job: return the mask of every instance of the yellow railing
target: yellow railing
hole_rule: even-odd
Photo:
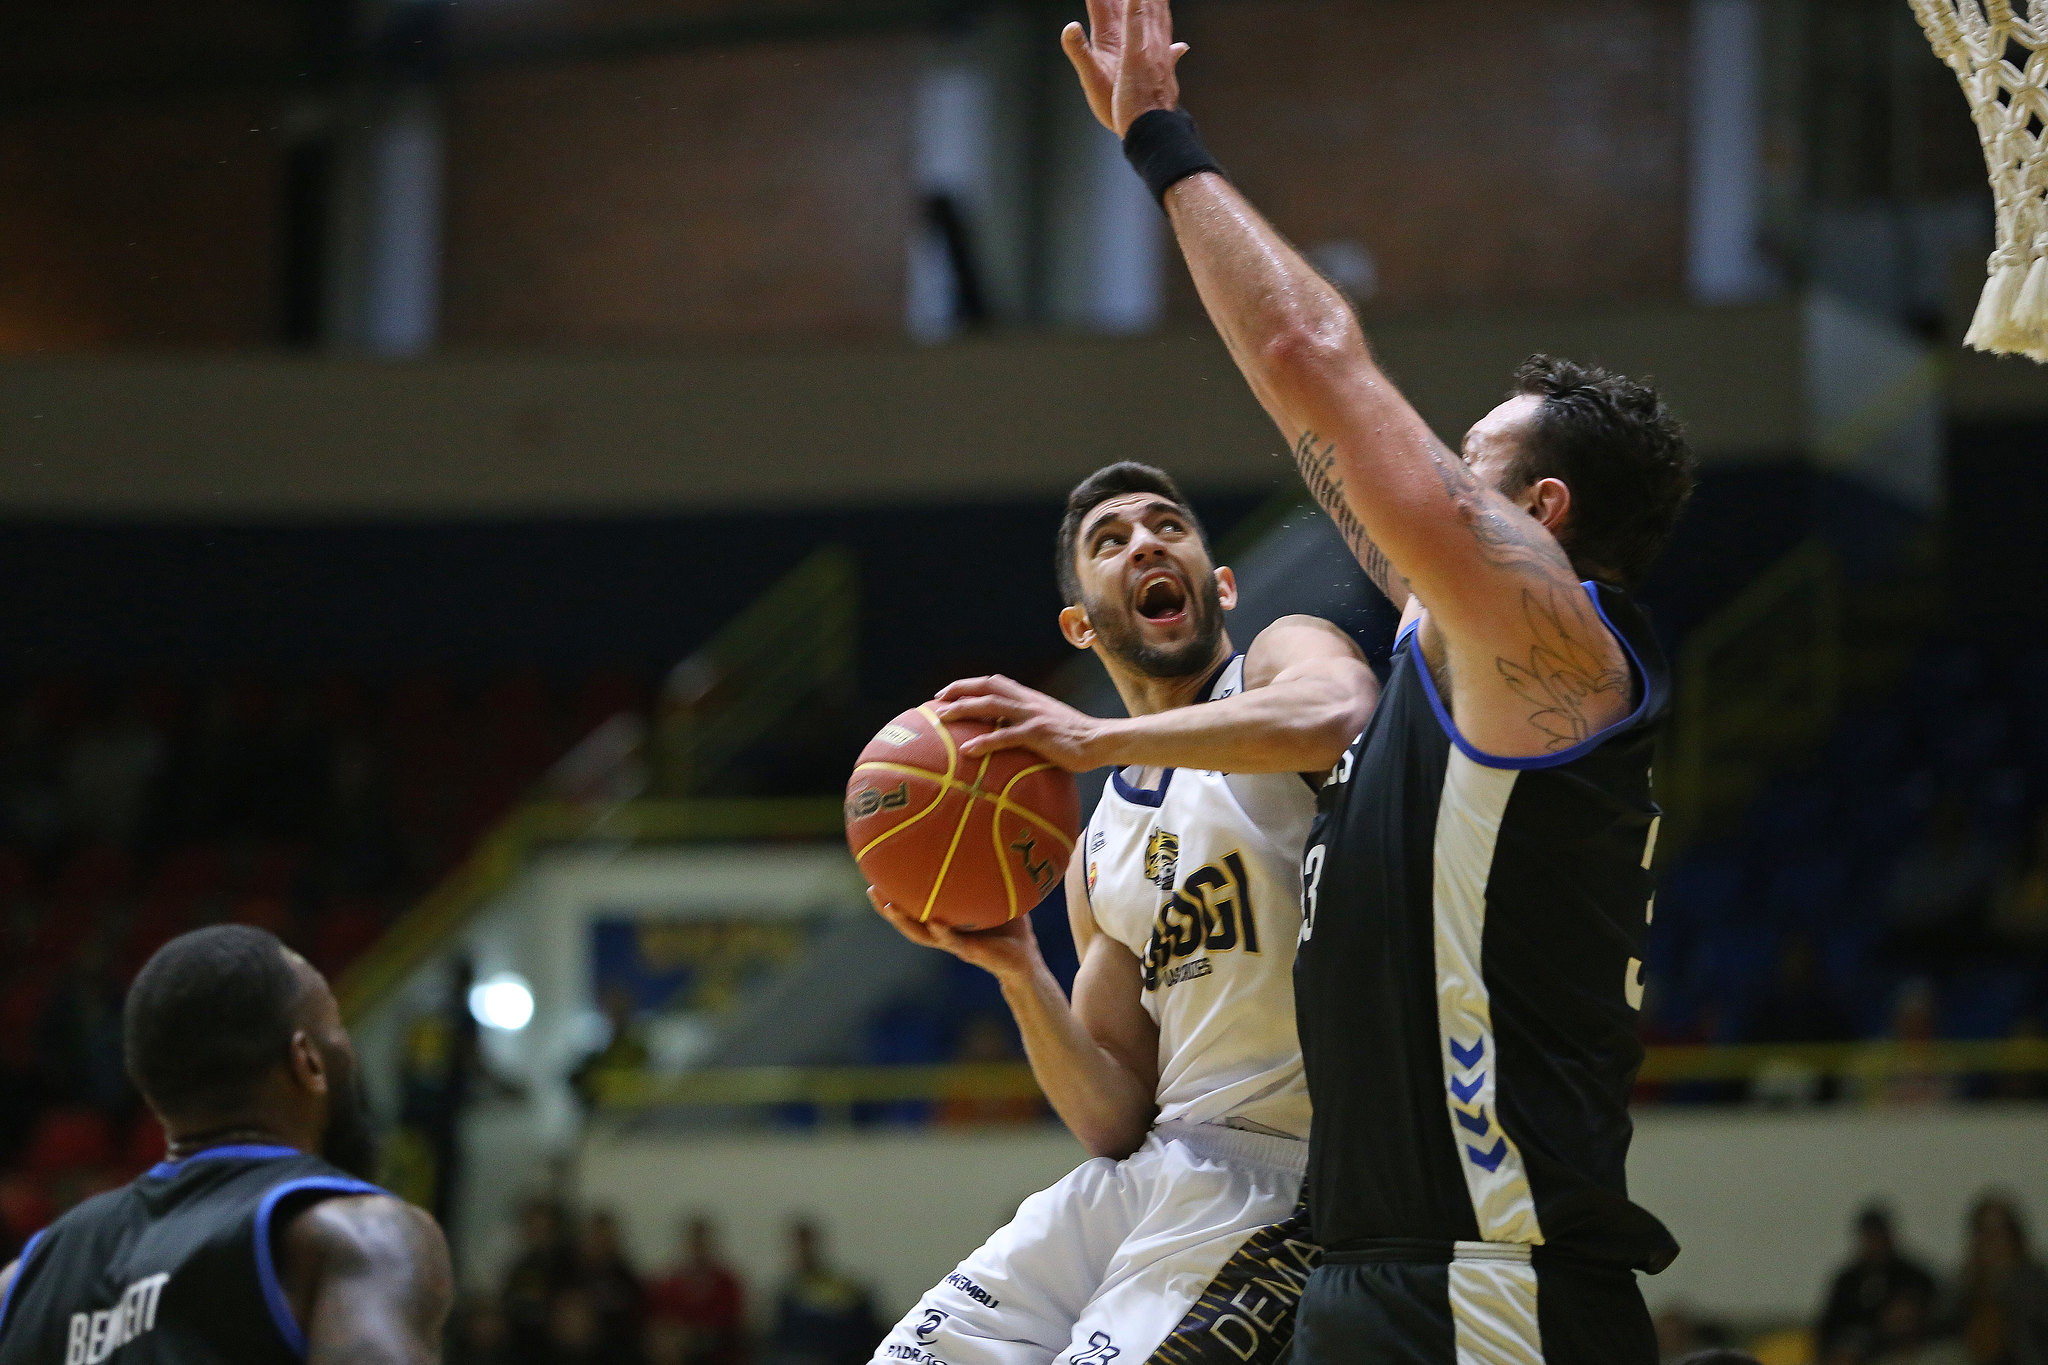
[[[1721,611],[1690,633],[1679,655],[1675,716],[1665,761],[1660,766],[1659,796],[1667,811],[1666,839],[1681,845],[1742,806],[1770,776],[1824,738],[1836,719],[1842,686],[1843,598],[1840,571],[1833,551],[1817,541],[1804,544],[1786,556]]]
[[[731,1106],[800,1103],[834,1107],[860,1103],[915,1101],[1036,1099],[1042,1093],[1025,1063],[981,1063],[977,1064],[827,1067],[757,1067],[715,1068],[675,1075],[624,1072],[598,1077],[595,1091],[600,1102],[609,1108],[629,1110],[678,1106]]]
[[[680,796],[702,793],[720,777],[730,763],[808,703],[851,690],[858,630],[857,570],[852,554],[842,546],[827,546],[814,553],[740,613],[672,672],[657,725],[659,782],[664,793]]]
[[[813,1104],[828,1108],[897,1101],[1005,1100],[1041,1096],[1028,1065],[1020,1062],[963,1065],[714,1068],[674,1075],[621,1071],[597,1078],[597,1098],[607,1110],[625,1112],[671,1107]],[[1791,1069],[1868,1081],[1918,1075],[2048,1076],[2048,1039],[1901,1044],[1892,1042],[1651,1048],[1638,1079],[1657,1084],[1743,1080]]]
[[[1808,1044],[1760,1044],[1650,1048],[1638,1079],[1661,1083],[1740,1080],[1790,1068],[1821,1075],[1873,1079],[1919,1075],[2048,1075],[2048,1039],[2025,1038],[2005,1040],[1964,1040],[1921,1043],[1879,1042]]]
[[[672,799],[576,802],[544,800],[523,804],[483,837],[464,861],[341,975],[335,989],[346,1019],[359,1019],[510,883],[537,846],[589,840],[615,842],[683,842],[833,837],[839,833],[843,816],[837,799],[703,799],[700,794],[732,760],[809,701],[851,688],[858,623],[855,563],[845,547],[829,546],[815,552],[741,612],[671,675],[655,741],[662,789]],[[622,743],[638,750],[638,733]]]
[[[837,798],[755,798],[711,800],[643,800],[597,805],[542,800],[519,807],[480,841],[468,857],[337,979],[335,989],[345,1020],[357,1020],[425,961],[511,883],[533,854],[542,847],[578,842],[673,843],[819,839],[839,835],[844,813]]]

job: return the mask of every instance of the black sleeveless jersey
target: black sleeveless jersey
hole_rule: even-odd
[[[0,1307],[0,1365],[98,1365],[118,1351],[118,1365],[293,1365],[304,1358],[307,1345],[280,1284],[272,1232],[306,1203],[339,1194],[383,1193],[315,1156],[275,1146],[222,1146],[158,1165],[130,1184],[82,1203],[35,1236],[22,1253],[17,1277]]]
[[[1540,758],[1506,759],[1480,754],[1457,733],[1411,628],[1397,643],[1386,688],[1368,725],[1322,790],[1304,864],[1304,934],[1296,965],[1298,1023],[1313,1106],[1308,1191],[1316,1236],[1330,1250],[1443,1252],[1458,1242],[1508,1242],[1613,1265],[1660,1271],[1678,1252],[1669,1231],[1627,1198],[1624,1163],[1633,1130],[1626,1106],[1643,1053],[1637,1037],[1641,950],[1654,890],[1649,866],[1658,818],[1649,774],[1656,728],[1668,708],[1668,672],[1647,622],[1621,591],[1588,582],[1584,587],[1630,659],[1636,709],[1623,721],[1589,740]]]

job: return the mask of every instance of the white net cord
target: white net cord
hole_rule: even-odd
[[[1937,54],[1957,76],[1969,101],[1986,160],[1997,216],[1996,248],[1988,262],[1989,278],[1964,342],[1973,348],[2000,354],[2021,354],[2048,363],[2048,196],[2048,51],[2048,26],[2034,16],[2042,0],[1910,0],[1916,15]]]

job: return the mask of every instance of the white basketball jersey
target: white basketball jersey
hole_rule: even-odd
[[[1114,772],[1089,823],[1084,843],[1090,906],[1099,928],[1134,952],[1143,966],[1143,1004],[1159,1026],[1159,1119],[1211,1123],[1234,1119],[1305,1139],[1311,1115],[1295,1022],[1292,970],[1300,924],[1301,858],[1315,807],[1314,793],[1299,774],[1235,774],[1169,768],[1152,791],[1135,788],[1125,771]],[[1229,697],[1242,689],[1243,655],[1226,665],[1208,699]]]

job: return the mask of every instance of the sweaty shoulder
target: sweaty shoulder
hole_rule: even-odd
[[[357,1194],[331,1197],[309,1205],[293,1217],[280,1236],[282,1278],[296,1318],[306,1332],[310,1359],[432,1360],[452,1296],[452,1273],[443,1231],[426,1212],[387,1194]],[[333,1339],[337,1330],[351,1339],[346,1342]]]
[[[1242,684],[1247,691],[1268,685],[1289,667],[1321,660],[1345,660],[1364,665],[1364,656],[1354,641],[1338,627],[1326,619],[1304,614],[1282,616],[1260,632],[1246,652]]]

